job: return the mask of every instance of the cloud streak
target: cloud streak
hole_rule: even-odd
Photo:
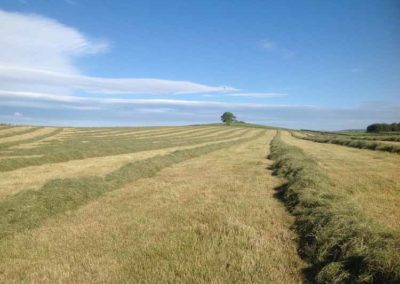
[[[292,107],[294,108],[297,106],[285,105],[270,105],[251,103],[234,103],[211,101],[182,100],[172,99],[138,99],[104,98],[81,97],[77,96],[49,94],[47,93],[25,92],[18,92],[14,91],[0,90],[0,97],[4,99],[22,99],[40,101],[74,103],[86,103],[106,105],[145,105],[152,106],[150,105],[178,106],[201,107],[208,107],[229,108],[234,109],[247,108],[258,109],[267,107],[271,108],[275,108],[284,106],[288,108]],[[314,108],[317,106],[301,106],[304,107]]]
[[[220,86],[210,86],[202,84],[184,81],[177,81],[148,78],[108,78],[94,77],[81,74],[74,64],[76,57],[105,52],[110,49],[107,41],[90,39],[82,33],[75,29],[64,25],[54,20],[33,14],[25,14],[0,11],[0,84],[2,88],[17,91],[46,92],[65,94],[69,94],[77,90],[89,92],[112,94],[188,94],[214,92],[237,91],[233,88]]]
[[[287,94],[281,93],[234,93],[230,94],[227,94],[227,96],[238,97],[257,98],[267,98],[278,97],[287,96]]]
[[[366,104],[351,108],[331,108],[308,105],[265,104],[235,103],[208,101],[179,100],[165,99],[130,99],[108,98],[90,98],[70,96],[61,96],[49,94],[0,91],[0,105],[5,107],[0,108],[0,116],[5,117],[11,122],[23,121],[22,119],[32,118],[33,122],[40,122],[47,124],[86,126],[123,125],[179,125],[193,123],[203,123],[218,122],[220,114],[225,111],[233,111],[240,120],[262,124],[280,126],[293,128],[326,129],[332,130],[336,129],[363,128],[367,125],[377,121],[396,121],[400,119],[400,106],[382,102],[378,104]],[[12,116],[16,112],[24,113],[24,118]],[[46,108],[55,113],[49,116],[47,112],[41,110]],[[76,121],[78,116],[81,121]]]
[[[82,90],[93,93],[114,94],[186,94],[213,92],[220,92],[237,91],[234,88],[221,86],[217,87],[200,84],[184,81],[176,81],[146,78],[127,78],[117,79],[93,77],[81,75],[59,73],[43,70],[22,68],[7,66],[0,66],[0,82],[3,86],[6,85],[15,90],[15,86],[31,85],[61,88],[76,90]]]
[[[0,10],[0,50],[0,61],[1,65],[7,64],[21,66],[34,69],[39,68],[59,72],[73,74],[79,72],[72,62],[75,57],[90,54],[95,54],[107,51],[109,47],[108,43],[103,40],[91,40],[75,29],[64,25],[54,20],[33,14],[25,14],[9,12]]]

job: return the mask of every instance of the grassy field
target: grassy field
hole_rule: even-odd
[[[333,132],[303,131],[301,132],[292,132],[292,136],[303,139],[321,143],[329,143],[334,144],[343,145],[355,148],[375,150],[380,151],[384,151],[394,153],[400,153],[400,137],[397,133],[391,134],[379,134],[375,133],[353,132]]]
[[[357,204],[363,208],[364,212],[378,219],[394,230],[400,235],[400,210],[397,208],[400,203],[400,177],[399,173],[400,159],[400,155],[396,154],[352,148],[330,144],[322,144],[293,137],[287,132],[283,132],[282,136],[285,142],[303,149],[306,153],[313,157],[328,176],[332,187],[335,191],[347,194]]]
[[[211,126],[191,126],[185,127],[106,129],[63,129],[18,127],[1,130],[14,138],[1,142],[0,179],[0,282],[176,282],[264,282],[301,283],[303,263],[296,251],[296,235],[290,228],[293,220],[274,196],[274,190],[282,181],[267,172],[269,162],[265,157],[274,132],[259,128]],[[44,137],[45,132],[54,134]]]
[[[206,125],[200,126],[124,128],[68,128],[16,126],[0,126],[0,282],[55,283],[118,282],[173,283],[268,283],[335,282],[396,283],[400,276],[397,264],[400,240],[400,178],[398,174],[400,154],[359,149],[302,139],[316,134],[298,131],[295,137],[285,130],[278,130],[250,125]]]
[[[270,158],[274,160],[273,168],[275,174],[285,177],[288,181],[280,190],[280,195],[292,214],[296,216],[296,229],[300,237],[300,253],[312,264],[307,270],[307,275],[312,282],[325,283],[398,283],[400,279],[400,241],[399,234],[386,226],[383,219],[374,219],[370,218],[366,207],[362,208],[352,198],[352,192],[338,192],[331,184],[327,171],[320,166],[322,160],[303,150],[302,144],[296,145],[286,143],[292,136],[288,133],[284,133],[284,138],[279,132],[272,141]],[[336,152],[331,151],[329,156],[335,156]],[[375,192],[371,194],[379,195],[380,193]],[[353,172],[353,177],[358,176]]]

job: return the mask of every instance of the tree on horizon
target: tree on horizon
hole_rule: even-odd
[[[236,120],[236,116],[233,113],[229,112],[224,112],[221,117],[221,121],[226,124],[229,125],[233,122],[237,121]]]

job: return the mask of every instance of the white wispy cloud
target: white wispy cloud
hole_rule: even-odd
[[[356,107],[340,108],[332,108],[307,105],[233,103],[212,101],[203,101],[160,99],[128,99],[106,98],[91,98],[71,96],[60,96],[52,94],[0,91],[0,117],[9,122],[21,122],[22,118],[31,118],[30,123],[39,123],[58,125],[100,126],[109,125],[179,125],[193,123],[203,123],[218,122],[222,111],[233,111],[240,120],[265,124],[295,128],[324,129],[336,129],[363,128],[367,125],[377,121],[398,121],[400,117],[400,106],[382,102],[375,102],[361,105]],[[60,110],[56,118],[47,116],[47,111],[39,112],[34,109],[50,109],[54,111]],[[24,117],[17,117],[19,121],[12,115],[16,112],[24,113]],[[85,110],[85,115],[79,122],[76,118]]]
[[[136,110],[136,112],[146,114],[159,114],[170,113],[176,111],[172,108],[140,108]]]
[[[55,20],[32,14],[13,13],[0,10],[0,84],[3,89],[18,91],[47,92],[63,94],[69,94],[76,90],[83,90],[89,92],[112,94],[184,94],[211,92],[235,91],[234,87],[212,86],[184,81],[177,81],[148,78],[105,78],[88,76],[81,73],[74,63],[77,57],[109,51],[109,45],[107,41],[90,39],[78,30],[60,23]]]
[[[34,69],[38,68],[65,73],[79,73],[73,62],[74,57],[83,55],[103,52],[108,49],[108,42],[101,40],[90,40],[84,35],[76,29],[66,26],[54,20],[34,14],[27,14],[8,12],[0,10],[0,50],[0,64],[16,65]]]
[[[234,97],[253,98],[269,98],[287,96],[287,94],[285,93],[265,92],[245,92],[247,93],[241,92],[237,92],[233,93],[227,92],[228,93],[216,94],[206,94],[202,95],[202,97],[209,98],[215,98]]]
[[[241,97],[258,98],[267,98],[276,97],[287,96],[287,94],[281,93],[230,93],[232,94],[227,94],[228,96],[237,97]]]
[[[176,81],[146,78],[123,78],[117,79],[93,77],[81,75],[69,74],[48,71],[44,70],[7,66],[0,66],[0,83],[4,86],[10,86],[9,90],[17,88],[10,88],[14,85],[21,86],[27,85],[38,86],[43,86],[59,88],[68,88],[72,90],[83,90],[89,92],[109,94],[185,94],[211,92],[223,92],[234,91],[237,89],[222,86],[218,87],[210,86],[184,81]]]
[[[55,103],[51,101],[28,101],[6,100],[0,100],[0,106],[4,108],[0,110],[6,111],[7,109],[11,109],[15,108],[19,110],[22,109],[40,109],[60,111],[61,110],[99,110],[104,109],[100,106],[88,106],[76,105],[72,105],[61,103]]]
[[[291,107],[295,108],[297,106],[285,105],[271,105],[252,103],[235,103],[212,101],[185,100],[169,99],[136,99],[114,98],[102,98],[84,97],[65,95],[50,94],[46,93],[26,92],[20,92],[4,90],[0,90],[0,98],[17,99],[23,99],[39,101],[75,103],[87,103],[107,105],[126,105],[169,106],[199,107],[208,107],[229,108],[236,109],[247,108],[258,109],[268,107],[268,108]],[[301,107],[308,107],[313,108],[317,106],[304,105]]]

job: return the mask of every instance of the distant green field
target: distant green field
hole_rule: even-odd
[[[393,134],[374,134],[354,132],[332,132],[310,131],[303,131],[299,132],[293,132],[291,133],[299,138],[321,143],[329,143],[343,145],[356,148],[375,150],[390,152],[395,153],[400,153],[400,136]]]

